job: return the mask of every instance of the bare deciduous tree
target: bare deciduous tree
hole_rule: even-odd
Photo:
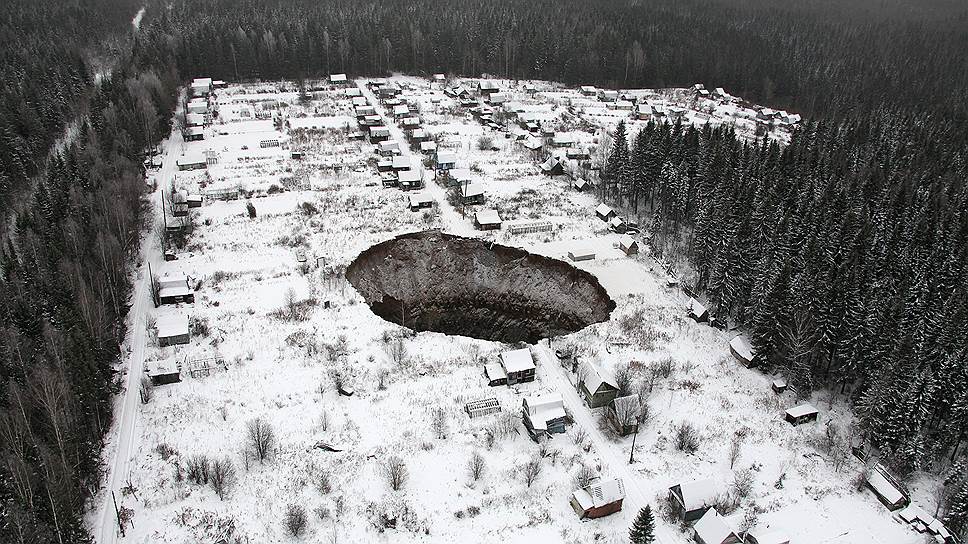
[[[483,455],[475,451],[472,455],[468,463],[468,472],[473,481],[479,481],[486,469],[486,464]]]
[[[529,488],[536,481],[542,470],[541,457],[533,457],[518,468],[523,480]]]
[[[405,484],[408,478],[408,470],[403,460],[399,457],[394,455],[386,459],[383,464],[382,469],[383,474],[392,490],[397,491],[401,489]]]
[[[730,465],[730,469],[733,469],[735,464],[739,457],[741,452],[742,444],[745,434],[739,432],[735,432],[732,438],[729,455]]]
[[[226,457],[222,457],[224,458],[212,460],[209,472],[209,482],[220,500],[224,500],[230,489],[234,486],[236,479],[236,470],[231,460]]]
[[[448,431],[448,424],[446,412],[442,407],[438,406],[431,409],[431,428],[433,432],[438,439],[446,439]]]
[[[284,517],[284,525],[287,531],[291,536],[296,537],[301,536],[305,529],[308,522],[308,517],[305,509],[302,505],[296,504],[289,504]]]
[[[574,487],[577,489],[581,489],[590,485],[597,475],[594,469],[586,464],[582,463],[579,467],[574,477]]]
[[[633,373],[630,364],[626,363],[627,364],[621,364],[616,367],[613,373],[615,384],[619,391],[617,396],[626,396],[632,393],[631,389],[633,378]]]
[[[270,424],[262,418],[258,417],[248,422],[247,427],[246,434],[249,446],[256,457],[260,462],[264,462],[270,454],[271,449],[275,442],[274,432]]]

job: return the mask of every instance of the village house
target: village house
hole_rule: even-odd
[[[208,106],[209,108],[208,100],[204,98],[195,98],[190,100],[187,106],[187,113],[204,114],[208,112]]]
[[[573,182],[573,186],[577,191],[582,192],[586,190],[592,188],[591,184],[583,178],[578,178]]]
[[[624,233],[627,229],[625,222],[621,217],[613,217],[609,222],[609,227],[613,232],[620,233]]]
[[[203,203],[203,196],[199,194],[190,194],[186,197],[186,201],[189,208],[200,208]]]
[[[694,539],[697,544],[738,544],[742,541],[721,515],[713,508],[709,508],[705,513],[696,523],[693,528],[694,532]]]
[[[715,502],[720,491],[718,483],[711,479],[702,479],[675,485],[669,488],[668,500],[674,516],[681,521],[688,522],[696,521],[704,515]]]
[[[898,480],[892,476],[888,470],[878,462],[869,471],[867,475],[865,484],[873,492],[880,502],[886,506],[889,510],[894,511],[906,507],[910,502],[909,497]]]
[[[178,314],[180,315],[167,315],[158,318],[156,324],[158,343],[160,347],[183,344],[188,344],[190,340],[189,320],[187,316]]]
[[[749,368],[756,366],[755,358],[755,354],[752,349],[748,340],[744,335],[738,335],[729,342],[730,352],[737,361]]]
[[[175,191],[169,195],[169,200],[171,215],[174,217],[183,217],[188,215],[189,211],[189,206],[187,196],[187,194],[182,191]]]
[[[378,155],[386,157],[392,156],[401,152],[400,147],[398,142],[391,140],[386,140],[378,143]]]
[[[541,164],[540,168],[545,175],[551,176],[555,176],[564,174],[564,168],[560,161],[553,157],[549,157],[546,161]]]
[[[486,98],[490,96],[491,94],[500,92],[500,88],[497,82],[493,80],[480,80],[478,84],[478,91],[481,96]]]
[[[456,166],[457,158],[456,153],[449,151],[444,151],[438,150],[435,157],[436,169],[439,171],[448,171]]]
[[[388,127],[384,126],[371,126],[369,129],[369,134],[370,142],[375,144],[376,143],[390,139],[390,132]]]
[[[213,80],[210,78],[194,78],[190,86],[192,96],[201,97],[207,97],[212,92],[213,84]]]
[[[625,493],[624,485],[621,479],[612,479],[614,480],[597,481],[584,488],[574,491],[570,503],[580,519],[593,519],[603,517],[621,511]]]
[[[194,303],[194,291],[189,285],[187,274],[173,273],[161,277],[157,280],[157,284],[159,304]]]
[[[595,209],[595,213],[598,218],[602,220],[607,222],[616,217],[616,213],[610,207],[603,203]]]
[[[422,141],[419,146],[420,152],[430,155],[434,155],[438,148],[437,143],[433,141]]]
[[[177,158],[176,160],[177,169],[182,171],[200,169],[206,169],[208,164],[205,156],[200,153],[194,153]]]
[[[789,409],[785,413],[785,420],[795,426],[806,423],[818,421],[818,410],[808,402]]]
[[[599,97],[600,101],[605,102],[614,102],[618,100],[619,96],[619,92],[616,90],[599,90]]]
[[[554,433],[564,433],[567,420],[567,415],[564,408],[562,396],[557,392],[543,395],[526,397],[522,402],[522,408],[523,422],[526,429],[533,440],[538,441],[549,436]]]
[[[491,106],[500,105],[506,103],[510,98],[508,94],[500,92],[495,92],[487,95],[487,101]]]
[[[506,384],[511,385],[522,382],[529,382],[534,380],[536,368],[529,348],[522,348],[520,349],[504,352],[499,355],[499,361],[506,378]]]
[[[188,113],[185,117],[185,122],[186,126],[191,127],[202,127],[205,123],[205,115],[200,113]]]
[[[434,200],[431,195],[419,192],[409,194],[408,199],[409,203],[408,206],[410,210],[415,212],[421,209],[432,207]]]
[[[331,74],[329,78],[331,84],[336,85],[344,85],[348,84],[348,79],[346,74],[339,73],[341,74]]]
[[[638,243],[630,235],[624,234],[619,239],[619,249],[623,251],[627,256],[638,254],[639,250]]]
[[[571,261],[576,262],[588,260],[593,260],[597,257],[594,249],[586,246],[573,247],[568,252],[568,256]]]
[[[589,362],[585,362],[580,366],[578,374],[578,389],[586,404],[593,409],[608,405],[615,399],[619,392],[619,390],[613,378],[607,375],[596,365]]]
[[[423,183],[421,170],[417,169],[410,169],[396,172],[397,181],[401,189],[406,190],[419,188],[423,186]]]
[[[418,117],[406,117],[400,120],[400,126],[406,129],[414,129],[420,126],[420,121]]]
[[[166,361],[151,361],[146,363],[145,372],[149,379],[152,385],[156,386],[180,382],[180,371],[179,364],[174,360],[168,360]]]
[[[183,141],[199,141],[204,140],[204,131],[203,127],[199,126],[186,126],[182,131]]]
[[[580,86],[579,90],[582,95],[586,96],[593,97],[597,95],[598,91],[596,87],[592,86],[584,85],[586,86]]]
[[[638,432],[639,417],[642,412],[642,407],[638,396],[634,394],[615,398],[610,404],[606,406],[606,414],[615,427],[615,429],[621,436],[625,436]]]
[[[446,171],[447,179],[447,186],[451,187],[461,185],[465,185],[470,184],[473,180],[473,176],[469,168],[454,168]]]
[[[352,98],[362,96],[362,89],[355,87],[345,88],[344,92],[345,96]]]
[[[497,362],[492,362],[484,365],[484,375],[487,380],[489,386],[493,387],[496,386],[507,385],[507,376],[501,363]]]
[[[410,111],[407,105],[400,104],[393,107],[392,112],[394,119],[401,119],[410,115]]]
[[[475,182],[466,183],[460,185],[460,192],[461,202],[466,205],[483,204],[485,198],[485,194],[483,184],[475,181]]]
[[[491,209],[488,209],[475,212],[474,223],[476,228],[480,230],[499,230],[501,227],[502,221],[497,210]]]

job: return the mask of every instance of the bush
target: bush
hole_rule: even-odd
[[[200,485],[204,485],[208,483],[211,463],[207,456],[203,454],[195,454],[188,458],[186,462],[186,476],[190,482]]]
[[[230,459],[226,458],[211,461],[209,480],[210,484],[220,500],[224,500],[229,491],[234,485],[236,481],[236,471],[234,466]]]
[[[408,478],[408,470],[403,460],[399,457],[394,455],[389,457],[383,464],[382,471],[388,483],[392,490],[397,491],[401,489],[405,484]]]
[[[576,489],[581,489],[590,485],[597,475],[594,469],[583,463],[579,467],[574,477],[573,484]]]
[[[698,450],[700,440],[698,431],[690,422],[683,422],[673,428],[674,440],[674,444],[677,450],[687,453],[693,453]]]
[[[493,139],[489,136],[480,136],[477,141],[477,145],[479,150],[485,151],[491,149],[493,145]]]
[[[251,219],[255,219],[257,215],[257,212],[255,207],[253,203],[251,202],[247,202],[246,204],[246,208],[248,216]]]
[[[294,537],[298,537],[302,535],[305,530],[308,520],[306,511],[303,506],[296,504],[289,504],[284,517],[284,525],[287,532]]]
[[[252,420],[248,422],[246,432],[246,438],[253,454],[258,458],[260,462],[264,462],[268,456],[272,447],[275,443],[275,439],[273,430],[269,423],[260,417]]]
[[[316,488],[321,494],[326,495],[330,493],[332,489],[329,471],[324,470],[319,473],[316,479]]]
[[[468,463],[468,472],[472,480],[477,481],[482,477],[484,472],[485,472],[486,466],[484,457],[478,452],[474,452],[471,457]]]
[[[207,318],[192,316],[190,319],[190,332],[192,337],[201,338],[207,337],[210,333],[209,322]]]
[[[155,451],[161,456],[162,460],[167,460],[172,456],[178,454],[177,450],[169,444],[165,443],[160,443],[155,446]]]

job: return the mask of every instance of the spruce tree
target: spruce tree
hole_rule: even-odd
[[[647,505],[639,511],[630,529],[630,544],[652,544],[655,540],[654,530],[655,526],[654,518],[651,509],[650,505]]]

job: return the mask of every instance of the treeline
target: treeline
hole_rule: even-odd
[[[0,153],[0,196],[3,200],[4,227],[0,236],[0,417],[0,541],[19,544],[91,542],[83,521],[85,503],[99,487],[101,441],[112,420],[112,394],[119,390],[112,366],[118,361],[131,288],[130,275],[142,234],[145,150],[168,132],[178,79],[172,70],[155,69],[116,49],[100,84],[95,84],[89,63],[104,50],[90,32],[103,31],[105,37],[125,36],[135,10],[126,2],[63,3],[59,1],[6,4],[3,24],[3,100],[0,120],[3,131]],[[48,155],[50,146],[75,119],[81,119],[76,132],[57,153]]]

